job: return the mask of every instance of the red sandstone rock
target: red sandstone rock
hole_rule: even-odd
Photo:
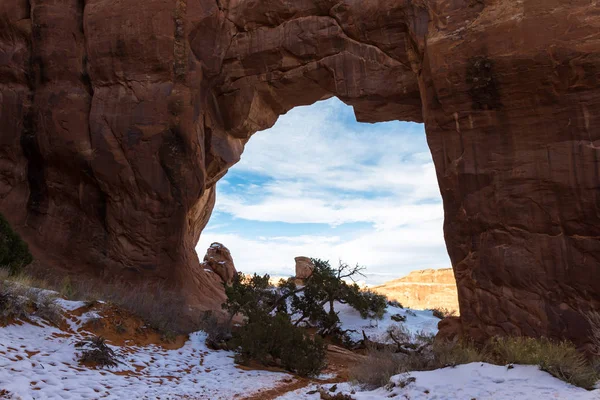
[[[298,256],[300,257],[295,257],[295,279],[306,279],[311,276],[314,269],[314,265],[311,259],[303,256]]]
[[[203,268],[211,270],[217,274],[224,283],[228,284],[232,282],[235,275],[237,274],[232,257],[229,250],[226,247],[219,243],[212,243],[207,252],[201,265]]]
[[[445,207],[445,237],[457,280],[463,330],[477,339],[496,334],[546,335],[584,341],[587,325],[581,313],[600,308],[600,206],[598,199],[600,136],[600,11],[594,1],[516,0],[146,0],[142,8],[136,0],[1,0],[0,13],[0,210],[29,243],[35,257],[49,266],[108,279],[170,283],[197,305],[217,307],[223,295],[220,283],[200,267],[194,248],[215,204],[214,185],[239,158],[248,139],[292,108],[334,96],[353,106],[360,122],[395,120],[424,122]]]
[[[464,335],[463,331],[460,317],[455,316],[451,316],[445,318],[438,323],[438,327],[439,331],[436,336],[436,340],[445,341],[457,341],[461,339]]]
[[[373,287],[373,290],[385,295],[391,300],[398,300],[403,306],[415,309],[423,309],[444,308],[450,310],[459,310],[456,283],[452,269],[429,269],[413,271],[403,278],[390,281],[378,286]]]

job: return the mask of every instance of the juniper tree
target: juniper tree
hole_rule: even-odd
[[[357,310],[363,318],[381,319],[387,306],[386,297],[367,290],[362,290],[354,281],[357,276],[362,276],[363,267],[357,265],[353,267],[341,262],[337,268],[332,268],[328,261],[313,259],[314,269],[311,275],[299,286],[294,279],[280,280],[277,289],[269,284],[269,275],[260,276],[256,274],[250,277],[238,273],[231,284],[226,287],[227,300],[222,307],[230,313],[230,321],[236,315],[242,316],[244,320],[242,327],[234,334],[233,345],[238,353],[238,359],[243,362],[254,359],[266,364],[275,363],[300,374],[315,374],[321,369],[324,355],[324,345],[318,336],[330,335],[343,339],[345,335],[340,328],[340,319],[335,309],[336,303],[347,304]],[[301,327],[302,323],[318,327],[317,337],[311,339]]]

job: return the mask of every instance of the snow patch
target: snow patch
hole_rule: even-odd
[[[392,398],[416,400],[459,400],[466,399],[489,400],[596,400],[600,399],[600,389],[589,391],[571,385],[555,378],[535,366],[526,366],[516,365],[511,370],[505,367],[483,363],[472,363],[431,371],[415,372],[394,376],[391,380],[395,385],[389,389],[382,388],[371,391],[361,391],[360,388],[347,383],[337,384],[337,392],[348,394],[355,391],[352,397],[357,400],[382,400]],[[315,384],[278,397],[278,400],[304,400],[321,399],[318,393],[308,394],[317,389]],[[400,387],[400,382],[406,383],[408,377],[416,378],[414,382],[407,384],[404,388]],[[327,390],[333,385],[322,386]]]
[[[36,325],[27,323],[0,327],[0,388],[10,392],[15,399],[168,399],[185,397],[220,400],[244,396],[276,386],[283,380],[293,378],[289,374],[264,371],[247,371],[235,367],[232,352],[209,350],[205,344],[206,334],[202,332],[192,333],[182,349],[168,350],[158,346],[110,346],[119,356],[119,364],[116,368],[104,369],[94,369],[81,366],[77,360],[78,352],[74,344],[92,334],[78,331],[85,322],[99,315],[94,312],[88,312],[79,317],[72,317],[67,320],[74,334],[67,333],[36,319]],[[76,310],[79,303],[59,299],[58,303],[66,310]]]
[[[437,326],[441,319],[433,316],[433,312],[428,310],[412,310],[388,305],[385,314],[381,320],[373,319],[363,319],[358,311],[346,304],[343,304],[335,302],[334,307],[340,319],[342,329],[346,330],[349,329],[357,332],[348,332],[352,340],[361,340],[363,331],[371,341],[386,342],[386,332],[389,327],[395,325],[403,325],[413,335],[420,333],[435,335],[438,330]],[[406,317],[405,322],[397,322],[392,320],[391,317],[396,314]]]

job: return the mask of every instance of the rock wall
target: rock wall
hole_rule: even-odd
[[[463,331],[479,340],[493,334],[545,335],[583,341],[587,327],[582,312],[600,308],[600,204],[598,198],[600,135],[600,10],[595,0],[225,0],[146,0],[142,6],[134,0],[1,0],[0,13],[0,210],[27,240],[37,258],[52,267],[108,279],[166,282],[179,288],[191,303],[212,308],[222,290],[200,266],[194,248],[215,204],[215,184],[240,157],[245,144],[255,132],[270,127],[281,113],[334,95],[353,107],[359,122],[395,120],[424,122],[445,208],[445,238],[457,281]]]
[[[436,270],[432,269],[411,271],[408,275],[402,278],[386,282],[384,284],[373,287],[372,289],[379,293],[386,295],[391,300],[397,300],[405,307],[416,309],[425,309],[442,308],[459,311],[457,290],[453,270],[449,268]]]

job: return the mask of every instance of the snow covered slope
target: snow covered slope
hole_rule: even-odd
[[[549,374],[540,370],[535,366],[515,366],[511,369],[485,363],[473,363],[436,370],[399,375],[392,378],[394,385],[372,391],[362,391],[357,387],[353,387],[348,383],[338,384],[334,392],[328,390],[334,385],[327,385],[323,387],[327,394],[343,393],[351,395],[355,400],[386,400],[390,398],[416,400],[558,400],[600,400],[600,389],[590,391],[570,385],[553,377]],[[279,400],[317,400],[321,398],[314,384],[302,389],[291,392],[277,398]]]
[[[274,387],[284,380],[289,381],[292,377],[288,374],[263,371],[248,371],[235,367],[232,352],[209,350],[205,344],[205,333],[193,333],[183,347],[175,350],[168,350],[156,345],[142,346],[111,346],[121,357],[117,368],[94,369],[78,365],[75,343],[91,334],[81,330],[82,323],[95,316],[84,312],[80,317],[71,317],[70,328],[65,331],[49,325],[40,319],[0,328],[0,399],[2,390],[8,391],[10,398],[19,399],[174,399],[178,398],[201,399],[231,399],[239,396],[244,397],[263,389]],[[60,300],[63,309],[73,311],[83,306],[83,303]]]
[[[109,346],[119,354],[119,365],[115,368],[96,369],[80,365],[75,343],[93,335],[88,329],[90,322],[99,317],[106,319],[102,306],[91,308],[84,303],[59,299],[58,304],[66,315],[66,323],[60,328],[50,325],[36,317],[0,328],[0,399],[117,399],[121,400],[154,399],[198,399],[217,400],[250,398],[263,400],[265,393],[275,393],[283,400],[316,400],[321,398],[317,390],[324,381],[298,379],[289,374],[240,368],[234,364],[232,352],[209,350],[205,344],[205,333],[194,332],[182,346],[172,350],[155,344],[144,345],[131,343]],[[382,400],[390,398],[417,400],[600,400],[600,390],[589,391],[569,385],[532,366],[516,366],[512,369],[484,363],[474,363],[439,370],[398,375],[392,378],[394,385],[367,392],[347,382],[338,384],[333,392],[328,391],[334,384],[323,385],[327,394],[341,393],[350,394],[354,400]],[[339,303],[334,306],[339,313],[343,328],[357,331],[352,334],[362,337],[362,331],[373,341],[383,340],[388,327],[402,323],[411,334],[423,333],[436,334],[439,320],[429,312],[389,307],[382,320],[365,320],[351,307]],[[331,382],[339,382],[346,379],[339,369],[327,370],[321,378]],[[406,318],[405,322],[400,323],[390,318],[396,314]]]
[[[435,335],[438,330],[437,326],[441,319],[433,316],[433,312],[428,310],[415,310],[405,309],[388,305],[385,314],[381,320],[371,319],[362,319],[358,311],[346,304],[337,303],[333,306],[338,313],[341,323],[342,329],[348,329],[355,330],[350,335],[353,340],[358,340],[362,339],[362,331],[364,331],[368,338],[373,341],[385,342],[387,340],[384,336],[388,328],[393,325],[403,325],[413,335],[420,333]],[[405,322],[397,322],[392,320],[392,316],[397,314],[406,318]]]

